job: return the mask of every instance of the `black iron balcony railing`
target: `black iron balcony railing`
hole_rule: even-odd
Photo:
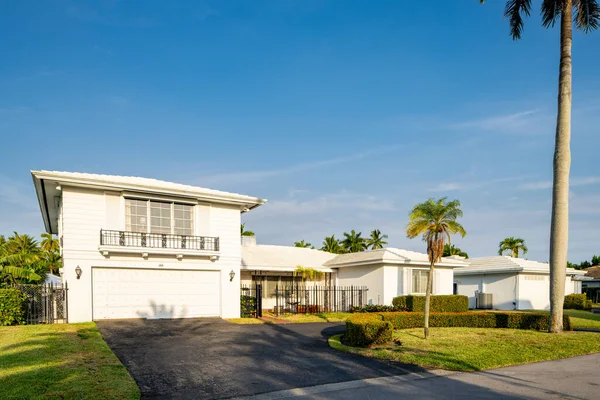
[[[169,249],[194,250],[219,251],[219,237],[211,237],[180,235],[152,233],[145,233],[124,231],[106,230],[100,230],[100,241],[101,245],[111,246],[132,247],[160,248]]]

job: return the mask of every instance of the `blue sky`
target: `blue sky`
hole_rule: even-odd
[[[522,236],[529,246],[529,259],[548,260],[551,177],[558,61],[558,30],[544,30],[536,12],[527,22],[522,41],[511,41],[501,2],[431,2],[353,1],[297,1],[85,1],[10,2],[0,15],[0,46],[4,52],[0,70],[0,132],[3,144],[3,167],[0,173],[0,234],[16,231],[38,234],[43,228],[28,170],[45,169],[142,176],[249,194],[269,199],[268,204],[242,217],[261,243],[290,244],[301,238],[319,245],[324,236],[354,229],[366,233],[376,227],[389,235],[391,246],[424,251],[423,241],[406,239],[404,229],[411,206],[430,197],[446,196],[462,200],[467,238],[454,241],[472,256],[494,255],[500,240],[507,236]],[[597,161],[600,119],[599,33],[574,35],[573,153],[569,260],[578,262],[600,253],[600,168]]]

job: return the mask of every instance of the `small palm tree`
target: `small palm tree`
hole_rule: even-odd
[[[373,250],[380,249],[389,243],[384,239],[388,239],[388,235],[382,235],[380,230],[376,229],[372,230],[370,234],[370,238],[366,240],[367,247],[370,247],[372,251]]]
[[[313,247],[312,244],[304,241],[305,240],[301,240],[301,241],[294,242],[294,246],[296,247],[305,248],[310,248],[314,249],[314,245]]]
[[[241,231],[241,236],[255,236],[255,233],[253,231],[245,230],[245,224],[241,224],[241,228],[240,233]]]
[[[300,265],[299,264],[295,270],[294,269],[293,275],[296,276],[301,276],[304,285],[307,280],[310,281],[314,281],[320,278],[324,273],[321,271],[314,269],[310,267],[304,267]]]
[[[441,259],[446,239],[450,242],[451,235],[456,234],[460,234],[463,238],[466,234],[466,230],[456,220],[463,215],[459,200],[448,201],[446,197],[436,200],[430,198],[424,203],[415,205],[409,216],[409,223],[406,228],[407,237],[414,238],[421,235],[427,246],[427,252],[430,264],[430,268],[427,280],[426,295],[424,315],[424,335],[426,339],[429,337],[429,322],[430,300],[433,282],[434,270],[434,264]]]
[[[367,247],[366,240],[361,236],[361,232],[356,233],[354,229],[349,233],[343,232],[344,238],[341,243],[345,250],[350,253],[364,251]]]
[[[443,255],[441,256],[445,257],[457,255],[468,259],[468,254],[457,247],[453,245],[449,245],[448,243],[444,245]]]
[[[498,255],[502,255],[506,252],[510,252],[513,258],[519,258],[519,251],[522,251],[524,255],[529,251],[525,243],[524,239],[520,238],[509,237],[502,240],[499,244],[499,248]]]
[[[333,235],[329,237],[325,237],[320,250],[335,254],[340,254],[344,252],[344,250],[339,240],[335,238],[335,235]]]

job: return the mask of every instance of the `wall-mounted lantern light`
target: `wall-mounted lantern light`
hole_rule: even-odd
[[[78,265],[75,270],[77,279],[80,279],[82,272],[82,270],[79,265]]]
[[[233,280],[235,276],[235,271],[233,270],[231,270],[229,274],[230,280],[230,282],[233,281]]]

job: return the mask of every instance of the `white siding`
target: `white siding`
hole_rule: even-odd
[[[221,271],[220,278],[221,292],[220,315],[225,318],[239,317],[240,309],[239,297],[240,275],[240,246],[239,239],[240,211],[238,207],[215,204],[209,206],[205,204],[195,206],[195,219],[197,232],[203,235],[218,236],[220,241],[219,259],[211,262],[207,257],[185,256],[180,261],[172,255],[151,255],[145,259],[139,254],[112,254],[105,258],[99,251],[101,229],[124,229],[124,200],[117,201],[114,195],[106,194],[100,190],[86,189],[63,186],[62,195],[62,226],[64,265],[64,280],[69,284],[69,322],[83,322],[92,320],[92,267],[135,268],[150,268],[170,270],[208,270]],[[82,270],[81,279],[76,279],[75,269],[78,265]],[[229,273],[234,270],[235,278],[230,282]]]
[[[375,266],[365,266],[347,267],[339,268],[337,271],[337,284],[340,286],[365,286],[368,288],[367,297],[367,304],[372,304],[383,305],[381,304],[391,305],[391,299],[389,303],[390,304],[384,303],[384,288],[383,284],[384,280],[384,268],[380,265]]]
[[[443,295],[449,295],[453,294],[453,280],[454,276],[453,269],[449,268],[442,268],[436,267],[436,282],[434,294]]]

